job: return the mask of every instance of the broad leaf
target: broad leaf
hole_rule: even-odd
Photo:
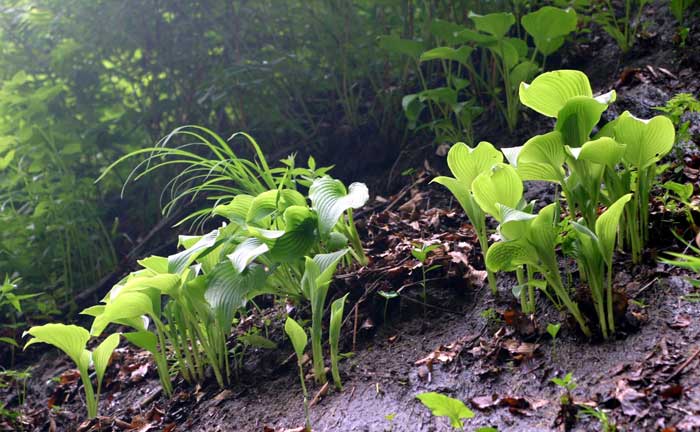
[[[555,211],[556,207],[553,202],[541,209],[538,213],[536,218],[532,222],[528,234],[529,242],[538,252],[539,256],[553,256],[557,238],[559,233],[557,224],[558,222],[555,218]]]
[[[85,349],[87,343],[90,338],[90,333],[82,327],[74,325],[68,325],[57,323],[52,323],[39,326],[34,326],[24,333],[33,336],[24,346],[25,350],[28,346],[38,343],[44,343],[52,345],[67,354],[80,369],[87,369],[88,365],[85,361],[89,362],[89,356],[85,357],[86,350]]]
[[[497,242],[489,247],[486,257],[486,266],[489,270],[494,272],[505,271],[513,271],[520,265],[532,263],[536,258],[536,253],[523,238],[518,240],[510,241]]]
[[[529,80],[537,73],[539,69],[538,65],[530,61],[524,61],[519,63],[510,71],[509,78],[509,83],[512,89],[518,89],[521,83],[525,82]]]
[[[429,408],[434,416],[449,417],[452,428],[464,428],[463,419],[471,419],[476,415],[469,409],[465,405],[462,401],[434,392],[428,392],[415,396],[428,408]]]
[[[615,127],[615,139],[621,143],[627,144],[623,158],[626,162],[638,168],[643,169],[655,163],[662,157],[669,153],[673,146],[675,139],[675,129],[671,120],[664,116],[657,116],[649,120],[638,119],[625,111],[619,118]]]
[[[147,269],[152,271],[157,274],[164,274],[169,273],[168,268],[168,258],[154,255],[138,261],[137,260],[138,264]]]
[[[620,161],[625,150],[625,145],[620,143],[609,137],[604,137],[584,143],[579,152],[577,158],[581,160],[585,160],[612,168]]]
[[[263,192],[258,195],[252,200],[246,219],[247,224],[255,224],[261,227],[265,228],[269,226],[268,218],[273,215],[282,214],[291,206],[306,206],[306,201],[303,195],[296,191],[291,189],[282,189],[281,191],[275,190],[271,190]]]
[[[253,265],[240,274],[229,262],[224,261],[215,267],[212,273],[207,276],[207,287],[203,297],[211,307],[219,323],[225,331],[229,330],[233,319],[234,313],[245,305],[249,294],[261,288],[265,283],[267,275],[263,266],[259,265]]]
[[[524,15],[521,20],[523,27],[533,38],[536,47],[543,55],[547,56],[555,52],[563,45],[566,36],[577,28],[577,16],[575,11],[571,8],[565,9],[561,9],[549,6],[544,6],[538,10]]]
[[[445,60],[456,61],[465,64],[469,61],[469,58],[473,50],[470,46],[463,46],[457,49],[450,47],[444,46],[442,47],[436,47],[421,54],[420,59],[421,62],[433,60]]]
[[[131,318],[136,318],[145,315],[154,315],[152,298],[148,295],[139,291],[133,291],[118,296],[105,306],[103,313],[96,317],[92,325],[90,333],[95,336],[99,336],[110,323]]]
[[[424,50],[423,44],[417,41],[399,38],[399,37],[392,35],[379,36],[379,47],[389,52],[406,55],[417,60]]]
[[[270,247],[270,255],[274,260],[285,262],[297,260],[305,255],[318,241],[317,229],[318,223],[317,215],[312,210],[305,206],[293,206],[286,209],[284,215],[285,227],[284,234],[273,242],[275,243]]]
[[[268,245],[258,238],[248,238],[239,244],[232,254],[226,255],[232,264],[234,269],[240,273],[244,271],[251,262],[261,255],[265,254],[270,250]]]
[[[465,186],[470,192],[472,183],[478,175],[491,169],[495,164],[503,162],[503,154],[500,152],[490,143],[482,141],[475,148],[471,148],[463,143],[456,143],[449,150],[447,158],[448,167],[457,180]],[[439,181],[437,182],[442,184],[449,188],[450,187]]]
[[[215,244],[219,234],[219,230],[215,230],[203,236],[193,245],[184,251],[168,257],[168,273],[180,274],[192,264],[198,257]]]
[[[587,76],[582,72],[575,70],[560,70],[544,73],[535,78],[531,84],[521,83],[519,94],[521,103],[539,113],[549,117],[557,117],[558,113],[566,104],[570,99],[578,96],[593,97],[592,90]]]
[[[458,99],[458,95],[457,91],[451,88],[447,87],[438,87],[436,88],[428,89],[421,92],[418,94],[420,102],[424,102],[429,100],[439,104],[450,106],[456,106]]]
[[[501,224],[499,226],[499,231],[506,240],[515,240],[524,236],[528,231],[531,221],[537,216],[535,215],[518,210],[499,204]]]
[[[493,217],[500,221],[500,210],[498,204],[512,208],[516,208],[522,197],[523,191],[523,186],[521,178],[513,167],[509,165],[500,163],[493,166],[490,170],[479,175],[472,184],[473,194],[475,200],[484,212],[489,214]]]
[[[238,194],[229,204],[219,205],[212,210],[214,215],[222,216],[226,218],[230,221],[240,226],[245,226],[247,217],[254,200],[254,196],[243,194]]]
[[[564,175],[563,165],[566,158],[566,153],[564,147],[564,142],[561,133],[554,131],[546,134],[534,136],[523,145],[519,152],[517,162],[518,172],[522,175],[524,180],[541,180],[557,182],[562,182]],[[535,165],[535,169],[528,168],[528,165]]]
[[[335,252],[323,254],[317,254],[312,258],[318,267],[319,271],[319,276],[316,283],[320,285],[329,283],[335,273],[337,266],[340,261],[350,250],[346,248]]]
[[[308,343],[308,337],[305,331],[295,320],[288,316],[285,323],[285,331],[291,341],[299,362],[301,363],[304,353],[304,351]]]
[[[561,133],[565,143],[571,147],[579,147],[588,140],[593,129],[600,120],[601,115],[608,107],[608,103],[603,103],[594,98],[586,96],[576,96],[569,99],[557,114],[557,122],[554,128]]]
[[[452,22],[439,19],[434,19],[430,25],[430,32],[438,38],[441,39],[449,44],[453,45],[458,43],[456,36],[460,31],[466,30],[464,26]]]
[[[340,181],[327,176],[315,179],[309,190],[309,196],[312,202],[313,208],[317,211],[319,219],[319,231],[322,236],[328,235],[338,221],[340,217],[346,210],[359,208],[365,204],[369,198],[369,193],[365,184],[361,183],[352,183],[346,192],[345,185]]]
[[[471,12],[470,11],[469,17],[474,23],[476,29],[482,32],[487,33],[498,38],[504,37],[508,32],[515,22],[515,18],[513,14],[508,12],[493,13],[485,15],[481,15]]]
[[[153,354],[158,354],[158,343],[156,335],[148,331],[138,331],[136,332],[124,333],[123,336],[131,343],[142,349],[143,349]]]

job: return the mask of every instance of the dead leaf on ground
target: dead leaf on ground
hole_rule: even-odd
[[[632,416],[640,418],[646,416],[649,411],[648,405],[646,401],[646,394],[638,391],[630,386],[627,380],[621,379],[617,381],[615,392],[615,396],[619,403],[624,414],[628,416]]]

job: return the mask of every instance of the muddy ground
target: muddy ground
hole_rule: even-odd
[[[448,195],[427,181],[445,167],[439,156],[418,155],[404,163],[424,167],[411,177],[401,177],[391,192],[375,198],[357,219],[372,262],[367,268],[342,269],[333,287],[333,294],[351,292],[341,344],[343,351],[353,354],[341,363],[344,390],[322,392],[312,384],[311,422],[315,431],[450,431],[448,420],[434,417],[414,398],[419,393],[433,390],[463,400],[477,415],[466,423],[466,431],[489,425],[503,431],[602,430],[601,421],[582,414],[581,404],[600,409],[619,430],[700,431],[700,304],[686,296],[694,291],[683,272],[655,262],[665,251],[679,249],[671,234],[675,217],[657,212],[654,216],[653,244],[644,264],[634,267],[621,255],[615,285],[624,300],[618,314],[621,329],[615,341],[585,340],[568,320],[540,297],[536,322],[519,315],[511,290],[514,280],[501,276],[499,297],[495,299],[481,281],[483,264],[469,223]],[[304,426],[302,396],[291,348],[281,331],[285,305],[269,305],[262,315],[256,313],[247,325],[270,321],[269,337],[281,346],[277,351],[249,350],[235,385],[222,391],[212,382],[196,389],[177,382],[175,396],[167,401],[159,392],[158,378],[148,355],[121,344],[108,371],[98,421],[83,422],[85,407],[77,377],[66,358],[53,351],[31,351],[25,363],[33,374],[27,383],[26,406],[16,428],[41,431],[139,430],[190,431],[281,431]],[[618,99],[606,115],[612,116],[628,110],[641,117],[657,115],[653,109],[680,91],[699,93],[700,26],[693,24],[687,50],[679,50],[673,39],[675,25],[665,7],[650,6],[645,18],[649,23],[633,51],[623,57],[605,35],[596,35],[588,45],[572,45],[569,56],[559,59],[562,65],[587,71],[597,92],[617,89]],[[421,301],[420,266],[410,255],[411,244],[422,240],[442,245],[431,261],[442,266],[429,275],[427,306]],[[550,125],[530,113],[516,136],[500,135],[494,127],[483,124],[483,136],[498,145],[513,146]],[[697,181],[697,144],[687,142],[686,168],[677,172],[677,181]],[[561,404],[565,391],[550,380],[570,372],[577,385],[571,395],[575,404]],[[549,322],[563,322],[555,344],[544,329]],[[532,185],[530,197],[548,200],[549,188]],[[17,406],[17,391],[0,390],[7,406]],[[400,299],[391,300],[385,310],[385,300],[378,291],[401,290]],[[381,188],[382,177],[370,172],[366,179]],[[307,310],[293,312],[306,317]]]

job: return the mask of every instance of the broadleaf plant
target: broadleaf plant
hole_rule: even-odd
[[[25,349],[31,345],[38,343],[45,343],[53,346],[64,352],[76,365],[79,371],[85,394],[88,417],[93,418],[97,416],[99,399],[103,378],[113,351],[119,345],[120,335],[116,333],[109,336],[103,341],[91,352],[85,348],[90,338],[89,332],[81,326],[51,323],[40,326],[35,326],[26,331],[25,335],[33,336],[25,345]],[[97,386],[96,391],[90,379],[89,366],[94,364]]]
[[[468,212],[481,216],[476,223],[470,215],[475,228],[485,227],[485,214],[499,222],[498,230],[501,240],[489,246],[482,243],[487,268],[490,272],[515,271],[518,282],[517,291],[524,312],[533,314],[535,301],[534,288],[538,288],[559,307],[565,307],[576,320],[585,336],[593,336],[587,321],[570,294],[571,290],[564,281],[571,281],[570,274],[562,278],[557,250],[576,259],[579,278],[587,284],[602,336],[608,339],[615,331],[612,277],[613,256],[616,245],[626,245],[631,249],[633,262],[638,262],[648,235],[649,193],[658,170],[657,164],[671,149],[675,140],[674,126],[669,119],[659,116],[649,120],[640,120],[626,112],[594,133],[602,114],[615,99],[614,91],[596,97],[585,74],[574,69],[543,73],[530,83],[521,83],[520,98],[523,104],[544,115],[557,120],[553,131],[530,138],[523,146],[502,149],[509,164],[503,164],[500,155],[494,155],[478,175],[465,182],[458,178],[440,177],[434,180],[449,188]],[[522,201],[522,180],[548,181],[556,185],[554,202],[532,214],[533,204]],[[473,156],[470,151],[463,151],[463,144],[456,144],[447,163],[454,175],[457,167],[471,166]],[[560,191],[565,199],[565,207],[560,201]]]
[[[451,428],[463,430],[464,426],[463,419],[472,419],[475,415],[462,401],[436,392],[427,392],[416,395],[416,398],[420,400],[431,412],[435,416],[446,417],[450,420]]]

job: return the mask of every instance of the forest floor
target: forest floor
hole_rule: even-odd
[[[384,196],[375,196],[357,218],[371,262],[367,267],[340,270],[329,296],[350,292],[340,351],[353,354],[341,363],[344,391],[312,386],[311,424],[316,431],[450,431],[447,420],[434,417],[414,396],[432,390],[463,400],[476,414],[465,429],[491,425],[502,431],[601,430],[601,421],[585,414],[582,405],[601,409],[619,430],[700,431],[700,302],[692,301],[694,291],[684,272],[656,262],[656,257],[680,248],[671,233],[677,220],[654,202],[652,244],[643,264],[634,267],[623,254],[617,263],[614,285],[619,294],[617,313],[620,328],[614,341],[587,340],[544,298],[538,299],[536,321],[521,314],[511,291],[514,280],[501,276],[497,298],[483,285],[483,265],[473,231],[462,211],[441,187],[428,182],[445,167],[440,157],[422,157],[405,163],[423,167],[410,176],[402,177],[402,188]],[[84,422],[84,404],[78,376],[68,359],[54,351],[35,351],[37,358],[23,360],[31,373],[20,423],[28,431],[270,431],[300,430],[304,423],[302,396],[291,348],[282,331],[286,305],[272,304],[238,326],[241,333],[254,326],[267,329],[267,337],[280,345],[277,350],[248,349],[235,384],[221,391],[213,381],[193,388],[178,381],[173,399],[162,396],[154,365],[147,353],[122,345],[116,352],[105,379],[99,419]],[[619,98],[606,115],[615,116],[626,109],[643,118],[658,114],[654,109],[679,92],[699,93],[700,48],[680,50],[674,45],[670,14],[653,6],[647,9],[648,25],[633,52],[622,58],[609,39],[600,36],[588,46],[576,46],[562,64],[588,73],[597,92],[615,89]],[[700,164],[697,144],[687,143],[672,175],[677,182],[697,182]],[[428,273],[427,301],[422,302],[421,265],[409,254],[414,243],[440,244],[426,265],[440,267]],[[534,117],[525,119],[516,143],[507,143],[494,127],[482,135],[498,146],[517,145],[548,126]],[[572,393],[573,404],[561,403],[565,391],[550,380],[571,373],[576,386]],[[528,192],[529,199],[551,200],[549,188],[534,184]],[[545,330],[548,323],[563,322],[555,344]],[[10,407],[17,404],[17,392],[2,388],[0,395]],[[696,22],[687,46],[700,47],[700,31]],[[399,291],[400,297],[387,301],[378,291]],[[592,317],[591,305],[582,304],[582,309]],[[376,174],[369,179],[379,184],[382,177]],[[697,121],[690,133],[700,134]],[[1,423],[0,430],[14,430]]]

